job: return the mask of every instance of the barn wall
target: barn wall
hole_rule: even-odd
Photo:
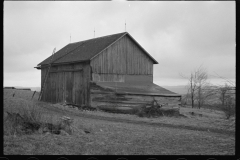
[[[153,82],[153,75],[131,75],[115,74],[100,74],[92,73],[92,80],[96,82]]]
[[[97,77],[94,80],[102,79],[105,80],[105,78],[109,80],[109,79],[118,81],[124,80],[123,76],[120,75],[153,75],[153,62],[135,43],[126,35],[114,44],[105,50],[100,54],[91,60],[90,64],[92,68],[92,73],[93,73],[92,77]],[[118,76],[118,78],[115,77]],[[112,78],[111,76],[112,73]],[[107,76],[108,78],[105,77]]]
[[[119,74],[103,74],[99,73],[101,74],[92,73],[92,80],[96,82],[124,82],[125,80],[125,75]]]
[[[150,105],[153,100],[153,98],[160,104],[164,105],[164,108],[178,108],[181,103],[181,97],[179,96],[172,96],[152,95],[147,95],[140,94],[142,95],[132,94],[116,94],[114,90],[108,89],[107,90],[100,87],[96,87],[96,85],[93,85],[90,87],[91,91],[91,106],[94,107],[102,106],[121,107],[132,107],[130,108],[136,107],[140,107],[144,105]]]
[[[142,105],[146,105],[151,103],[153,99],[157,100],[158,104],[161,104],[168,108],[178,108],[181,103],[180,98],[181,97],[170,97],[146,95],[128,95],[120,94],[122,95],[117,95],[113,93],[108,93],[104,94],[100,93],[91,93],[91,103],[92,107],[95,107],[103,105],[108,105],[114,107],[114,106],[123,107],[141,107]]]
[[[42,100],[47,102],[56,103],[61,103],[66,101],[68,103],[80,105],[84,104],[88,104],[90,99],[89,85],[90,79],[90,65],[86,63],[80,63],[76,64],[70,64],[64,65],[52,66],[50,71],[48,77],[44,91],[42,96]],[[43,87],[43,83],[47,70],[47,68],[42,68],[41,73],[41,84]]]
[[[125,75],[125,82],[153,82],[153,75]]]
[[[44,79],[46,75],[47,68],[42,68],[41,71],[41,88],[43,86],[44,80]]]

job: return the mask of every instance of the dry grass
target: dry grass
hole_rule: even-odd
[[[150,154],[155,155],[163,155],[168,154],[173,155],[177,154],[184,155],[192,154],[213,155],[230,155],[234,154],[234,137],[230,137],[226,135],[185,130],[179,129],[157,128],[146,126],[101,121],[89,120],[78,118],[74,124],[80,128],[83,127],[87,127],[92,133],[86,134],[75,132],[72,136],[52,135],[41,135],[39,134],[16,137],[16,138],[9,136],[4,137],[4,154],[32,154],[36,155],[49,154],[59,155],[61,154],[66,155],[70,154],[77,155],[146,155]]]
[[[171,117],[151,118],[152,119],[138,117],[133,115],[106,113],[102,112],[85,112],[64,108],[58,104],[52,105],[47,103],[37,102],[36,99],[31,102],[31,96],[24,95],[25,90],[21,96],[17,97],[18,93],[13,97],[11,97],[9,91],[4,90],[4,111],[21,112],[23,107],[33,106],[49,121],[55,122],[62,116],[68,116],[74,119],[73,125],[74,131],[72,135],[61,135],[36,133],[31,135],[21,135],[14,137],[11,135],[4,135],[4,154],[9,155],[17,155],[21,154],[26,155],[41,155],[45,154],[50,155],[150,155],[234,155],[235,151],[235,137],[223,134],[174,128],[161,127],[156,127],[140,124],[133,124],[91,119],[87,118],[81,117],[82,114],[88,115],[126,119],[143,122],[162,123],[166,123],[175,125],[180,124],[212,127],[222,127],[224,122],[220,117],[211,118],[206,116],[202,117],[191,117],[191,115],[187,115],[188,111],[185,108],[185,113],[189,118],[175,118]],[[211,123],[216,123],[216,126]],[[87,133],[82,131],[88,131]]]
[[[201,128],[201,127],[205,128],[216,129],[221,129],[229,131],[235,131],[235,124],[231,123],[235,120],[234,119],[226,120],[224,113],[222,111],[218,111],[206,109],[200,109],[184,108],[180,108],[180,114],[187,116],[185,117],[169,117],[165,116],[157,118],[153,118],[139,117],[136,115],[120,114],[101,112],[102,111],[94,112],[87,112],[89,111],[84,112],[80,112],[78,113],[91,116],[98,116],[112,118],[116,118],[120,119],[136,121],[140,122],[161,123],[175,125],[179,125],[197,127]],[[64,111],[64,110],[68,111],[79,112],[74,109],[68,109],[65,107],[59,104],[54,104],[53,106]],[[193,116],[189,113],[192,112],[199,114],[202,114],[202,117],[197,116]]]

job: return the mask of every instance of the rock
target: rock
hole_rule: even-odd
[[[61,130],[60,131],[60,135],[67,136],[70,134],[66,132],[67,131]]]
[[[89,133],[91,132],[87,130],[84,130],[84,132],[88,134]]]
[[[38,133],[41,134],[43,134],[43,128],[42,127],[38,129]]]
[[[45,135],[50,135],[51,133],[50,132],[46,132]]]

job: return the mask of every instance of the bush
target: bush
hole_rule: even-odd
[[[139,111],[135,114],[138,115],[140,117],[157,117],[162,116],[164,115],[162,111],[161,112],[160,108],[149,106],[151,107],[143,106],[138,110]]]
[[[96,111],[97,109],[97,108],[90,106],[86,105],[82,105],[77,108],[80,110],[85,110],[92,111]]]
[[[7,135],[11,135],[22,134],[22,128],[24,121],[22,117],[17,113],[14,113],[6,112],[6,118],[4,118],[4,134]]]
[[[160,108],[162,107],[155,106],[151,105],[153,106],[144,106],[140,107],[140,108],[136,114],[137,115],[140,117],[153,117],[168,116],[179,116],[179,110],[173,109],[172,108],[166,109]]]
[[[234,101],[232,97],[228,96],[226,99],[226,100],[225,104],[221,106],[222,111],[225,113],[226,119],[228,119],[235,114],[235,105]]]
[[[23,134],[28,134],[32,133],[36,131],[40,128],[41,124],[41,120],[42,116],[41,112],[37,111],[37,110],[34,105],[32,106],[27,105],[27,107],[21,109],[22,114],[10,112],[6,112],[6,117],[4,120],[4,134],[10,135]]]
[[[43,116],[42,112],[38,111],[38,106],[34,105],[27,105],[27,107],[21,109],[22,114],[10,112],[5,112],[4,125],[4,134],[7,135],[16,135],[31,134],[36,132],[40,133],[44,133],[49,132],[55,134],[60,134],[61,130],[65,130],[68,134],[72,134],[71,123],[72,125],[73,120],[69,118],[63,117],[63,118],[59,120],[53,119],[53,117],[47,116]]]
[[[125,107],[113,106],[101,105],[103,106],[98,106],[99,109],[105,112],[112,113],[128,114],[135,114],[139,111],[138,110],[137,108]]]

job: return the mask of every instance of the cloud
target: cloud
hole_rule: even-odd
[[[157,60],[160,64],[154,65],[154,80],[158,80],[177,83],[176,79],[180,78],[179,73],[183,73],[188,74],[195,68],[202,64],[208,69],[209,73],[216,72],[223,77],[235,78],[236,53],[235,48],[236,44],[235,39],[236,28],[235,15],[235,2],[190,2],[186,1],[182,2],[160,2],[156,1],[146,2],[82,2],[78,1],[66,2],[27,2],[4,2],[4,73],[6,80],[14,82],[13,75],[22,75],[28,73],[32,73],[40,75],[40,71],[33,68],[39,63],[51,55],[54,47],[58,50],[62,48],[70,42],[70,33],[71,35],[71,42],[75,42],[93,38],[95,29],[95,37],[98,37],[123,32],[125,31],[125,19],[127,30],[137,42]],[[40,78],[35,80],[40,84]],[[21,81],[14,81],[17,83],[24,83]],[[26,82],[29,79],[25,78]]]
[[[41,78],[41,76],[37,70],[35,71],[31,71],[31,70],[27,72],[20,72],[12,74],[10,73],[4,72],[4,78],[3,85],[6,86],[13,86],[30,87],[34,87],[39,86],[41,85],[41,81],[39,81]]]

